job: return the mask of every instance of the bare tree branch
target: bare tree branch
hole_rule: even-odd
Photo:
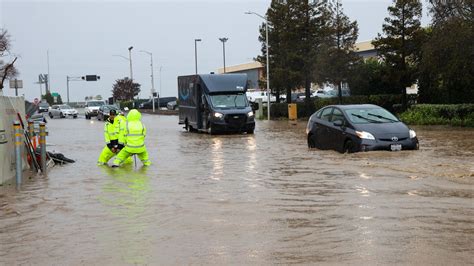
[[[16,62],[17,58],[16,56],[15,59],[11,62],[13,63],[8,64],[4,69],[2,74],[3,74],[0,85],[0,90],[1,90],[5,87],[3,86],[5,79],[9,76],[14,76],[16,73],[16,71],[14,67],[14,63]]]

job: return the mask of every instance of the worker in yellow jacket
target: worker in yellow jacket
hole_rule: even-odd
[[[124,163],[128,159],[133,155],[137,155],[144,165],[147,166],[152,165],[148,157],[148,153],[145,145],[146,129],[145,125],[141,121],[141,115],[139,111],[133,108],[127,115],[127,121],[123,124],[120,125],[119,143],[123,143],[124,146],[118,154],[113,163],[113,167],[117,167]]]
[[[120,121],[115,121],[116,113],[115,109],[109,112],[109,116],[104,125],[104,137],[106,146],[103,149],[99,157],[97,164],[100,165],[106,165],[111,158],[116,155],[120,147],[118,142],[119,136],[119,132],[117,129],[117,124],[114,123]]]
[[[112,110],[109,112],[109,116],[104,125],[104,137],[106,145],[102,151],[98,160],[98,165],[107,165],[108,161],[116,155],[123,147],[123,143],[119,142],[120,129],[121,125],[125,124],[126,120],[123,115],[117,114],[116,110]],[[131,157],[126,163],[132,163]]]

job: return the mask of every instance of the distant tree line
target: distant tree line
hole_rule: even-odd
[[[341,83],[348,83],[352,94],[361,95],[384,94],[401,94],[403,106],[407,104],[406,88],[415,83],[419,84],[419,101],[427,103],[457,103],[474,102],[474,72],[473,67],[474,57],[473,0],[446,1],[440,0],[430,0],[428,9],[432,19],[431,24],[426,28],[421,28],[422,5],[419,0],[394,0],[382,25],[383,33],[379,33],[373,42],[378,54],[378,58],[363,60],[356,53],[354,46],[358,36],[358,26],[356,21],[351,21],[344,13],[341,1],[321,0],[273,0],[267,12],[269,35],[270,86],[279,99],[282,94],[287,94],[287,100],[291,102],[291,92],[297,88],[305,88],[306,99],[309,99],[311,83],[321,84],[329,82],[337,86],[341,97]],[[260,27],[261,55],[256,59],[266,67],[266,57],[265,22]],[[265,86],[266,79],[260,83]]]

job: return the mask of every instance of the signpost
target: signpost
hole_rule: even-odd
[[[57,92],[52,92],[51,95],[53,96],[54,102],[54,103],[58,103],[57,102],[59,95]]]
[[[18,90],[19,88],[23,88],[23,81],[21,80],[13,79],[15,80],[10,80],[9,82],[10,88],[15,89],[15,96],[18,96]]]

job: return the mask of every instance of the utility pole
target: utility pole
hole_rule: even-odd
[[[147,54],[151,56],[150,57],[151,63],[150,62],[151,70],[151,80],[152,90],[151,88],[152,98],[153,112],[155,112],[155,98],[154,94],[155,92],[154,83],[154,79],[153,62],[153,54],[150,52],[143,50],[141,50],[139,51]],[[158,110],[160,107],[160,96],[158,96]]]
[[[48,73],[47,77],[46,90],[46,94],[49,93],[50,93],[50,72],[49,55],[49,50],[47,50],[47,67]]]

